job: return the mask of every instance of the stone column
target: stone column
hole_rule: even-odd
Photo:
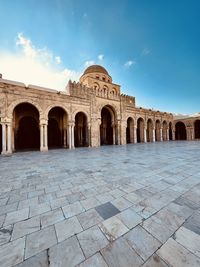
[[[120,120],[118,120],[117,125],[117,141],[116,139],[117,143],[115,144],[120,145],[121,143],[121,139],[120,126]]]
[[[138,127],[134,126],[134,144],[138,143],[137,142],[137,128]]]
[[[6,124],[3,123],[2,126],[2,153],[0,154],[6,154]]]
[[[152,131],[154,132],[152,132],[153,134],[153,142],[155,142],[155,129],[154,127]]]
[[[167,141],[169,141],[169,128],[167,128]]]
[[[74,149],[75,148],[74,143],[74,127],[75,125],[76,124],[72,123],[71,128],[71,148]]]
[[[91,145],[91,125],[92,124],[88,123],[88,129],[87,127],[88,135],[87,133],[88,143],[89,148]]]
[[[71,131],[71,124],[68,124],[68,145],[70,150],[72,148],[72,144]]]
[[[116,128],[114,123],[112,124],[113,134],[113,145],[117,144],[116,143],[116,131],[115,133]]]
[[[148,142],[147,141],[146,128],[145,126],[144,128],[144,143]]]
[[[44,145],[44,129],[43,124],[40,124],[40,151],[43,151]]]
[[[63,132],[63,147],[66,148],[67,146],[67,131],[66,127],[64,127]]]
[[[162,128],[160,128],[160,141],[163,141],[163,137]]]
[[[7,124],[7,152],[8,154],[12,153],[12,146],[11,148],[12,141],[11,128],[11,124]]]
[[[48,125],[46,124],[44,124],[43,129],[44,132],[43,135],[44,136],[43,143],[44,141],[43,146],[43,150],[46,151],[48,150]]]
[[[176,130],[172,129],[172,140],[175,141],[175,131]]]

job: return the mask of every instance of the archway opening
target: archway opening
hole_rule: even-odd
[[[170,121],[169,126],[169,140],[173,140],[172,129],[172,123]]]
[[[148,119],[147,124],[147,142],[153,142],[153,123],[151,119]]]
[[[175,136],[176,140],[186,140],[187,138],[186,131],[186,127],[184,123],[182,122],[177,122],[175,126]]]
[[[74,133],[75,143],[75,147],[84,147],[88,146],[88,134],[87,119],[86,115],[82,112],[78,112],[75,117],[75,124]]]
[[[38,150],[40,147],[40,140],[39,119],[39,113],[35,106],[31,104],[27,103],[22,103],[15,107],[13,114],[13,131],[14,139],[13,150],[19,151],[22,150]]]
[[[160,128],[161,130],[161,124],[159,120],[156,120],[155,135],[155,141],[161,141]]]
[[[195,139],[200,139],[200,120],[196,120],[194,124],[195,135]]]
[[[2,151],[2,125],[0,123],[0,155]]]
[[[53,148],[59,148],[66,147],[67,133],[67,115],[65,111],[60,107],[54,107],[49,111],[48,118],[48,146],[50,149]]]
[[[144,142],[144,120],[141,118],[140,117],[137,121],[137,143]]]
[[[163,121],[163,130],[162,128],[163,141],[167,141],[167,122],[165,121]]]
[[[127,120],[126,136],[126,140],[127,144],[130,143],[134,143],[134,121],[130,116]]]
[[[103,145],[113,145],[113,133],[112,120],[112,116],[110,108],[106,107],[103,107],[101,113],[101,118],[100,135],[100,144]]]

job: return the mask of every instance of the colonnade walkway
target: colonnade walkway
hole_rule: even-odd
[[[36,152],[21,152],[14,154],[10,157],[0,157],[0,267],[6,267],[15,266],[19,267],[32,266],[56,266],[103,267],[124,266],[129,267],[146,266],[200,266],[200,254],[199,250],[200,238],[200,142],[192,141],[176,141],[172,142],[143,143],[120,146],[103,146],[99,148],[81,148],[77,150],[52,150],[44,153]]]

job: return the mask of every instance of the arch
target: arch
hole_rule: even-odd
[[[195,120],[194,125],[195,139],[200,139],[200,120],[198,119],[199,120]]]
[[[152,119],[149,118],[147,122],[147,132],[146,137],[147,135],[147,142],[153,142],[153,123]]]
[[[2,125],[0,123],[0,155],[2,151]]]
[[[57,148],[66,147],[67,133],[67,116],[68,118],[66,111],[62,108],[58,106],[55,106],[49,110],[48,115],[48,147],[51,148]]]
[[[43,111],[39,104],[36,102],[27,98],[21,98],[17,100],[12,102],[8,107],[8,117],[11,118],[12,118],[13,113],[16,107],[20,105],[20,104],[24,104],[26,103],[31,105],[35,107],[39,113],[39,116],[40,118],[43,117]]]
[[[167,141],[168,137],[167,136],[167,132],[168,126],[166,121],[164,120],[162,124],[162,129],[163,141]]]
[[[180,121],[176,123],[175,126],[175,136],[176,140],[185,140],[187,139],[186,128],[185,124],[182,122]]]
[[[87,116],[82,112],[78,112],[75,117],[75,124],[74,133],[75,147],[85,147],[89,145],[88,134],[88,127]]]
[[[144,119],[140,117],[139,119],[138,117],[137,124],[137,142],[139,142],[137,143],[144,142]]]
[[[100,145],[110,145],[115,144],[115,127],[113,127],[115,123],[115,112],[113,108],[109,105],[107,105],[103,107],[101,111],[101,117],[100,134]]]
[[[55,103],[50,105],[45,109],[45,110],[43,115],[44,119],[48,119],[49,112],[54,108],[59,108],[62,109],[66,114],[68,119],[69,114],[70,114],[68,109],[64,106],[58,105],[60,104],[56,105]]]
[[[19,104],[14,108],[13,113],[13,138],[12,138],[14,142],[13,146],[13,150],[19,151],[22,150],[39,150],[40,146],[40,140],[39,119],[39,112],[37,108],[33,105],[29,103],[23,103],[25,102]]]
[[[170,141],[173,140],[172,127],[172,122],[169,122],[169,139]]]
[[[157,119],[155,125],[155,141],[161,141],[161,133],[160,135],[161,125],[160,120]]]
[[[129,143],[134,143],[134,121],[132,117],[129,117],[127,120],[126,136],[126,141],[127,145]]]

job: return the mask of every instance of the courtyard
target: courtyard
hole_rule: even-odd
[[[0,267],[16,267],[59,267],[135,267],[200,266],[200,141],[173,141],[164,142],[132,144],[123,146],[103,146],[99,148],[80,148],[72,150],[65,149],[51,150],[47,152],[22,152],[16,153],[9,157],[0,156]]]

